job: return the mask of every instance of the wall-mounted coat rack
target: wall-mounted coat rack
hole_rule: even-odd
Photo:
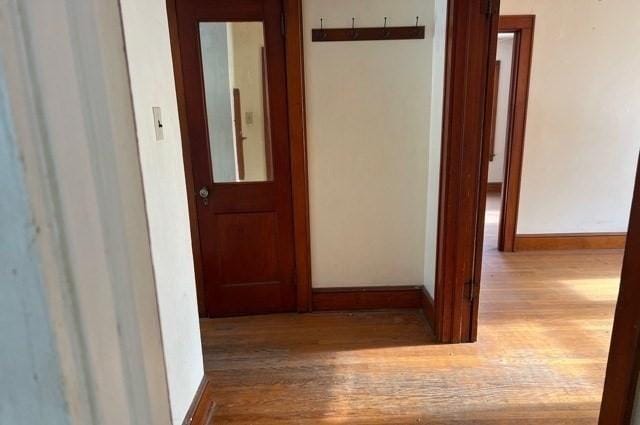
[[[356,27],[355,18],[352,18],[352,28],[324,28],[324,21],[322,18],[320,28],[312,29],[312,41],[317,42],[356,41],[383,40],[425,39],[425,26],[419,26],[419,17],[416,17],[416,24],[412,26],[393,27],[387,26],[388,18],[384,17],[384,26],[380,27],[368,27],[360,28]]]

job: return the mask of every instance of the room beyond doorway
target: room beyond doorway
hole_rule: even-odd
[[[483,293],[480,302],[479,340],[474,344],[456,345],[438,345],[419,310],[321,313],[203,320],[201,324],[206,375],[216,384],[216,423],[291,424],[318,424],[342,422],[352,424],[423,423],[453,424],[481,422],[488,425],[520,422],[541,425],[559,423],[594,424],[598,417],[611,327],[619,280],[622,252],[617,250],[568,253],[503,253],[489,246],[485,250]],[[486,232],[489,243],[497,236],[498,201],[493,195],[487,209]],[[481,382],[482,391],[468,390]],[[534,301],[537,306],[535,313],[529,307]],[[253,400],[249,406],[240,400]]]

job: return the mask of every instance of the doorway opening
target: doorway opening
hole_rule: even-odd
[[[491,124],[487,195],[487,211],[486,220],[488,236],[496,236],[487,243],[501,251],[511,252],[515,250],[517,222],[522,170],[527,110],[529,90],[535,21],[535,15],[522,15],[520,16],[500,16],[499,20],[495,67],[491,90],[491,106],[489,119]]]
[[[631,277],[636,268],[630,264],[636,245],[630,238],[635,228],[635,206],[631,208],[631,225],[623,265],[623,251],[608,248],[623,248],[630,201],[628,190],[613,203],[604,202],[610,195],[599,196],[599,179],[582,174],[592,161],[598,165],[588,169],[606,168],[609,176],[621,177],[625,189],[631,182],[630,168],[637,163],[607,155],[612,146],[602,146],[587,130],[598,132],[607,127],[610,134],[621,134],[615,149],[628,149],[627,154],[637,155],[637,145],[633,141],[634,120],[629,119],[619,128],[620,120],[600,111],[599,103],[615,109],[619,101],[609,94],[620,81],[615,71],[603,72],[600,63],[591,63],[580,53],[568,60],[554,53],[573,45],[574,51],[585,52],[599,45],[590,41],[585,27],[578,25],[562,27],[562,35],[550,32],[562,25],[551,25],[549,15],[544,16],[545,26],[540,28],[541,40],[533,58],[534,15],[500,16],[493,78],[488,88],[492,99],[486,110],[491,126],[491,138],[486,140],[488,171],[480,186],[487,185],[486,211],[478,212],[484,219],[484,235],[481,231],[475,236],[485,241],[481,254],[482,284],[479,319],[483,338],[508,338],[508,332],[523,324],[529,329],[545,330],[536,337],[536,344],[545,345],[545,340],[566,342],[567,357],[576,358],[589,353],[599,369],[582,389],[594,398],[594,407],[599,407],[609,339],[613,307],[618,302],[600,423],[628,423],[633,402],[629,400],[637,381],[637,362],[629,361],[638,348],[626,340],[633,332],[626,297],[632,297],[637,276]],[[535,84],[532,93],[531,131],[528,137],[533,158],[524,163],[525,128],[529,109],[530,78]],[[517,225],[523,168],[527,177],[523,204],[522,225]],[[591,23],[588,30],[601,29],[600,38],[615,39],[616,29]],[[597,228],[604,222],[621,233],[583,233],[589,226]],[[617,213],[609,215],[623,220],[605,220],[602,205],[615,206]],[[545,187],[545,195],[537,198],[537,209],[531,202],[533,190]],[[637,57],[629,58],[630,51],[624,51],[629,66],[637,66]],[[565,331],[578,322],[581,326],[567,339]],[[638,96],[624,96],[623,104],[637,102]],[[566,148],[566,144],[581,145],[582,153]],[[573,167],[573,173],[559,172],[555,168]],[[496,326],[497,319],[506,320],[509,326]],[[507,348],[523,347],[514,340]],[[564,96],[565,92],[577,94],[570,100]],[[578,73],[573,67],[585,60]],[[552,180],[554,176],[556,188],[546,184]],[[571,195],[582,192],[590,194],[583,197]]]

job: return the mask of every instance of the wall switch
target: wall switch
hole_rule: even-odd
[[[156,137],[156,141],[162,141],[164,138],[163,124],[161,114],[161,108],[159,107],[152,107],[153,113],[155,132]]]
[[[253,112],[246,112],[245,115],[245,120],[247,125],[252,125],[253,123]]]

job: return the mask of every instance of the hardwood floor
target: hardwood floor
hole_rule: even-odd
[[[564,251],[503,254],[496,250],[498,200],[493,196],[489,202],[478,343],[462,345],[436,345],[421,313],[413,310],[268,316],[210,320],[201,321],[206,368],[212,381],[217,405],[214,423],[219,424],[596,424],[602,388],[623,251]]]

